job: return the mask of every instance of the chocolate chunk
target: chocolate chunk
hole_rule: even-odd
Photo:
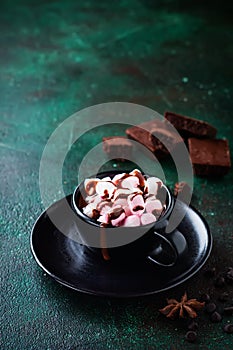
[[[197,333],[194,331],[188,331],[185,336],[185,338],[188,342],[192,343],[196,341],[197,337]]]
[[[233,315],[233,306],[229,307],[224,308],[224,313],[228,315]]]
[[[224,286],[225,284],[225,278],[222,276],[218,276],[215,281],[214,283],[215,287],[220,287],[220,288]]]
[[[225,324],[223,328],[224,332],[225,332],[229,334],[232,334],[233,332],[233,324],[226,324],[226,326]]]
[[[103,140],[103,151],[109,155],[109,157],[123,161],[127,159],[131,160],[132,153],[132,149],[133,147],[132,142],[125,137],[123,136],[111,136],[109,137],[105,137],[101,140]]]
[[[128,137],[142,144],[147,148],[159,158],[163,157],[169,154],[169,151],[166,146],[171,149],[173,149],[177,146],[182,143],[182,139],[179,138],[177,134],[173,132],[168,124],[162,121],[158,120],[154,120],[139,124],[141,125],[131,127],[126,130],[126,133]]]
[[[211,322],[216,323],[221,322],[222,318],[222,317],[219,313],[215,311],[215,312],[212,313],[210,317]]]
[[[126,128],[126,133],[128,137],[140,143],[150,150],[151,152],[155,153],[156,149],[150,138],[150,134],[149,131],[146,130],[139,126],[134,126],[127,129]]]
[[[218,298],[218,300],[222,302],[226,302],[229,298],[229,294],[226,292],[224,292],[220,294]]]
[[[190,138],[188,141],[188,145],[191,159],[193,166],[195,174],[201,176],[222,176],[228,173],[231,165],[229,148],[227,140],[222,140],[218,139],[214,140],[202,140],[194,138]]]
[[[188,329],[191,331],[196,331],[198,328],[198,323],[192,320],[190,324],[189,322]]]
[[[150,130],[150,138],[156,149],[160,148],[162,151],[167,152],[169,148],[173,149],[179,144],[183,141],[182,140],[177,134],[172,131],[167,123],[161,122],[159,124],[157,120],[156,124],[152,125],[152,126]]]
[[[184,138],[194,137],[201,138],[215,138],[217,130],[213,126],[208,123],[204,121],[189,117],[181,115],[171,112],[165,112],[165,117],[170,123],[174,125],[174,126]]]
[[[216,310],[216,306],[215,303],[208,303],[205,308],[205,311],[210,314],[214,312]]]

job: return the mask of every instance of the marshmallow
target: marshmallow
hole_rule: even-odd
[[[125,173],[120,173],[122,174],[117,174],[113,177],[112,182],[116,185],[118,185],[119,184],[121,179],[127,174]]]
[[[113,195],[113,194],[116,189],[116,187],[112,182],[108,181],[99,181],[96,186],[96,192],[104,199],[110,199]]]
[[[105,214],[100,216],[97,220],[98,221],[101,223],[105,224],[109,224],[110,219],[109,221],[109,216],[106,212]]]
[[[138,169],[135,169],[128,174],[124,173],[115,175],[112,179],[108,176],[102,179],[94,178],[84,180],[84,188],[87,195],[85,198],[87,204],[83,209],[83,213],[91,218],[95,219],[101,224],[109,226],[135,226],[146,225],[155,222],[158,217],[166,207],[166,205],[156,198],[158,190],[162,185],[162,181],[158,178],[154,177],[150,177],[146,179]]]
[[[133,194],[128,197],[128,201],[129,207],[132,213],[137,215],[140,216],[141,216],[145,209],[145,205],[143,197],[141,194]]]
[[[162,204],[159,200],[155,199],[153,200],[151,200],[147,201],[146,199],[145,205],[145,209],[147,213],[151,213],[155,212],[159,214],[160,213],[162,212],[163,208]]]
[[[130,189],[131,190],[135,190],[133,189],[138,188],[139,184],[139,178],[135,176],[128,176],[128,177],[122,180],[121,182],[121,186],[124,188]]]
[[[137,177],[138,177],[139,181],[139,183],[140,187],[144,187],[145,185],[145,179],[141,172],[139,171],[141,170],[135,169],[128,174],[133,175]]]
[[[117,200],[119,198],[127,198],[130,193],[131,195],[132,191],[132,190],[124,188],[125,189],[119,188],[121,189],[117,189],[114,194],[113,199],[113,201]]]
[[[99,213],[96,208],[96,206],[92,203],[89,204],[83,208],[83,213],[89,217],[91,218],[95,218]]]
[[[131,227],[140,226],[140,218],[136,215],[131,215],[127,217],[126,217],[123,223],[123,226]]]
[[[156,181],[155,182],[153,176],[152,178],[148,178],[146,181],[146,190],[148,193],[148,195],[155,195],[156,197],[158,189],[158,185]]]
[[[122,212],[122,213],[118,218],[111,220],[111,224],[114,226],[120,226],[120,224],[123,220],[124,218],[125,220],[125,212]]]
[[[84,188],[86,192],[88,195],[92,195],[96,193],[96,186],[99,180],[100,179],[91,178],[93,179],[86,179],[84,182]]]
[[[156,221],[156,217],[153,214],[149,213],[144,213],[144,215],[143,213],[141,217],[140,220],[141,218],[141,223],[142,225],[146,225],[152,223]]]

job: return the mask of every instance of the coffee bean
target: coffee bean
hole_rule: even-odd
[[[226,292],[224,292],[220,294],[218,298],[218,300],[222,302],[226,302],[228,300],[229,296],[230,295]]]
[[[205,294],[201,294],[200,299],[201,301],[206,303],[210,302],[210,296],[208,294],[204,293]]]
[[[229,284],[233,283],[233,268],[231,267],[229,267],[226,274],[226,282]]]
[[[207,277],[214,277],[216,274],[216,268],[214,267],[209,267],[211,268],[207,268],[204,272],[204,275]]]
[[[196,341],[197,337],[197,333],[193,331],[188,331],[185,336],[185,338],[188,342],[192,343]]]
[[[210,314],[214,312],[216,309],[216,304],[214,303],[208,303],[205,308],[205,311]]]
[[[219,313],[215,311],[215,312],[211,314],[210,319],[213,323],[216,323],[221,322],[222,318],[222,317]]]
[[[225,284],[225,278],[222,276],[218,276],[215,281],[214,283],[215,287],[223,287]]]
[[[225,324],[223,328],[224,332],[225,332],[229,334],[232,334],[233,332],[233,324],[226,324],[226,326]]]
[[[229,307],[224,308],[224,313],[228,315],[233,315],[233,306]]]
[[[192,322],[188,325],[188,329],[191,331],[196,331],[198,328],[198,323],[194,321],[190,321]]]

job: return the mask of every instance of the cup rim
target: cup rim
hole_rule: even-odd
[[[94,219],[91,218],[84,214],[80,208],[76,205],[76,196],[81,192],[80,190],[80,186],[84,184],[84,180],[79,184],[77,185],[73,193],[72,198],[72,205],[75,212],[77,216],[87,223],[88,223],[99,228],[101,227],[99,223]],[[136,227],[138,228],[148,228],[155,227],[160,224],[167,220],[172,210],[173,206],[173,198],[171,192],[171,191],[167,186],[163,184],[162,187],[166,190],[168,198],[168,205],[164,213],[161,218],[154,222],[146,225],[142,225]],[[127,172],[127,170],[114,170],[110,171],[106,171],[100,172],[95,175],[94,176],[100,176],[104,177],[107,176],[111,176],[108,174],[115,174],[123,172]],[[109,226],[106,228],[110,229],[114,229],[115,230],[121,228],[122,230],[122,226]],[[131,227],[132,226],[124,226],[124,229],[129,229],[131,230],[136,228],[135,226]],[[93,176],[92,177],[89,178],[93,178]]]

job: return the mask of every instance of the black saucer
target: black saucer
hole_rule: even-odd
[[[178,228],[186,239],[188,246],[187,252],[180,257],[174,266],[170,267],[166,267],[158,266],[147,259],[139,262],[120,265],[105,261],[100,257],[94,255],[84,246],[67,237],[74,229],[72,222],[64,217],[64,226],[67,227],[67,236],[58,231],[49,218],[46,211],[42,213],[36,222],[32,230],[31,237],[31,246],[32,252],[37,262],[41,268],[58,282],[77,291],[102,296],[127,297],[140,296],[161,292],[171,288],[185,281],[195,274],[203,265],[206,261],[211,251],[212,245],[212,238],[207,223],[197,211],[192,208],[188,208],[186,215],[182,222]],[[71,194],[52,205],[48,210],[56,211],[62,215],[64,204],[66,200],[71,204]],[[185,204],[179,202],[180,207]]]

